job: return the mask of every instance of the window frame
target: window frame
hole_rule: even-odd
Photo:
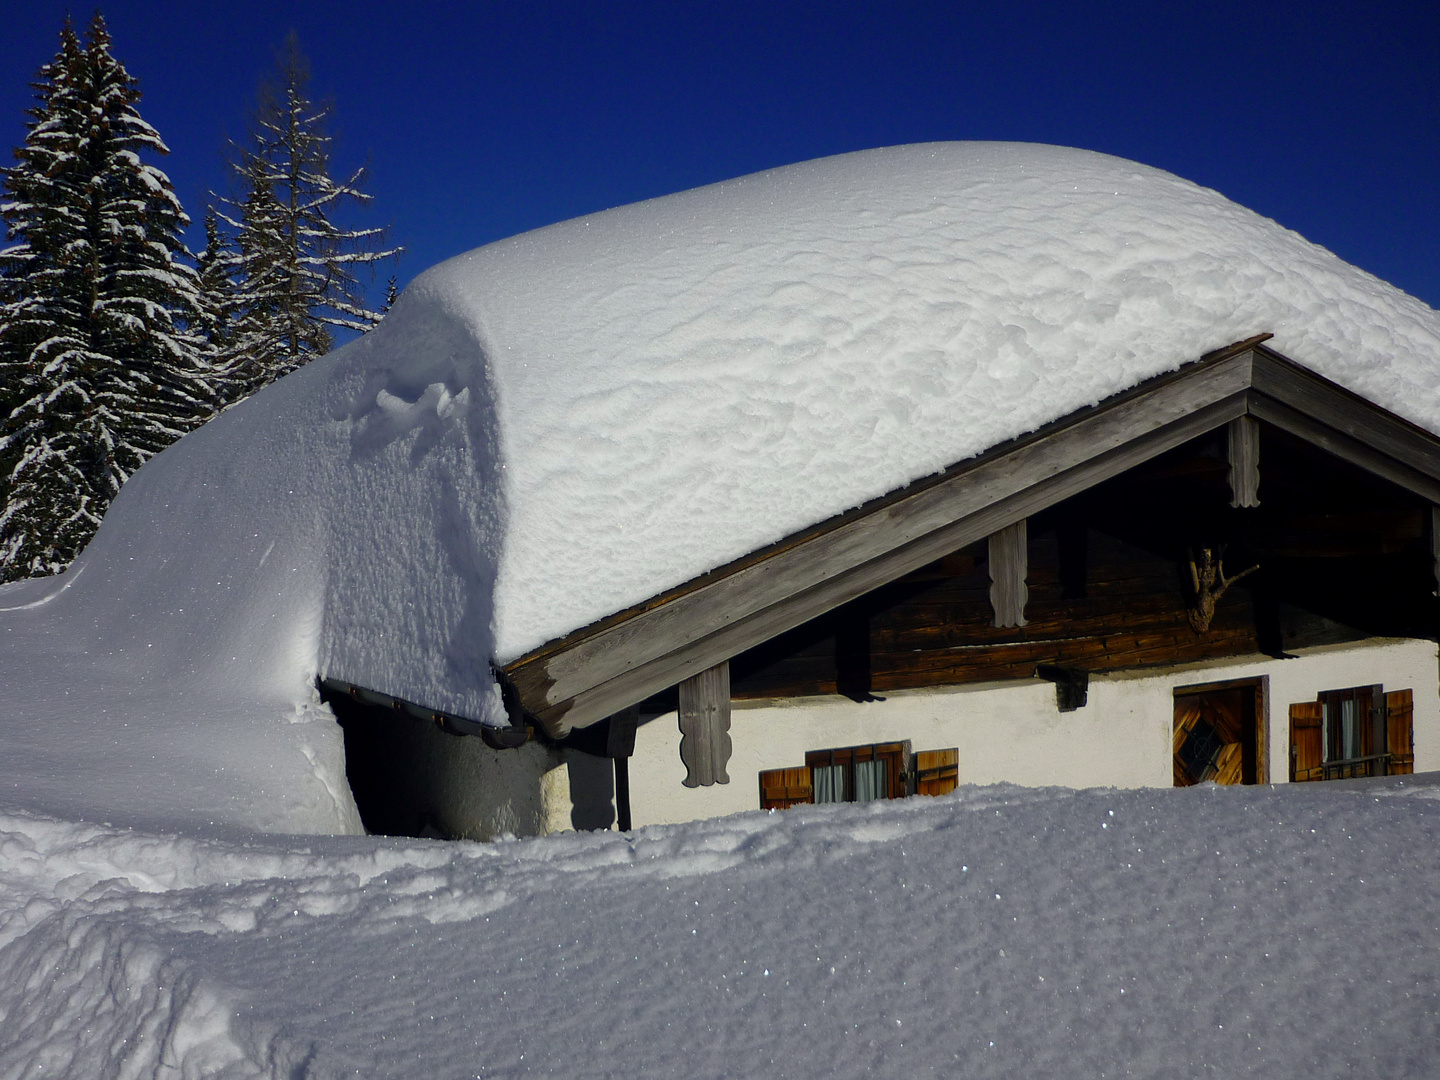
[[[908,794],[908,776],[909,746],[905,741],[826,749],[806,752],[804,765],[811,770],[812,793],[818,789],[814,774],[815,768],[842,767],[842,798],[828,801],[839,802],[856,802],[855,765],[873,761],[885,762],[886,790],[885,799],[905,798]]]

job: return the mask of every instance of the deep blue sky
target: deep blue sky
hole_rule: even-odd
[[[501,237],[587,212],[799,160],[875,146],[927,140],[1000,139],[1068,144],[1129,157],[1211,186],[1440,308],[1440,3],[1073,3],[560,3],[248,2],[241,6],[127,1],[103,4],[119,56],[142,84],[142,111],[173,149],[163,165],[197,221],[212,190],[224,190],[223,142],[242,133],[255,88],[287,31],[294,28],[312,63],[315,89],[335,99],[339,164],[371,163],[372,221],[388,223],[407,252],[396,269],[402,283],[443,258]],[[65,2],[8,0],[0,75],[0,142],[20,143],[31,76],[54,53]],[[82,24],[92,9],[72,8]]]

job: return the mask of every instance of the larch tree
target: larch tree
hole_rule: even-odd
[[[272,78],[263,84],[249,137],[233,161],[240,191],[221,216],[236,234],[230,267],[235,286],[234,319],[224,357],[231,377],[226,399],[236,400],[330,350],[335,329],[365,331],[383,315],[366,307],[357,273],[400,254],[401,248],[386,249],[384,228],[345,228],[335,219],[373,198],[362,190],[366,170],[357,169],[341,182],[330,177],[330,105],[313,103],[308,96],[309,70],[293,33],[287,38]]]
[[[68,20],[61,31],[59,53],[39,71],[24,144],[14,152],[18,164],[4,171],[1,210],[11,244],[0,253],[0,408],[0,580],[57,573],[72,561],[97,528],[105,509],[126,480],[145,460],[213,414],[215,402],[204,346],[191,328],[199,311],[199,288],[180,235],[189,222],[166,175],[144,158],[169,153],[160,137],[138,114],[139,86],[111,52],[111,38],[98,12],[81,40]]]

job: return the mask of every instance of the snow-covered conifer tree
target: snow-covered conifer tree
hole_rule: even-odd
[[[364,331],[381,317],[364,304],[356,271],[399,254],[400,249],[384,249],[384,228],[344,228],[334,219],[351,205],[367,203],[373,198],[361,189],[366,170],[358,169],[341,182],[330,177],[329,105],[312,103],[307,94],[309,68],[292,33],[287,39],[272,79],[263,85],[251,135],[234,162],[241,190],[223,219],[236,231],[236,249],[231,262],[236,288],[236,321],[226,354],[235,390],[242,396],[329,350],[334,327]]]
[[[138,85],[111,53],[108,30],[97,12],[82,42],[67,19],[57,56],[39,71],[26,139],[3,178],[3,215],[12,245],[0,252],[4,307],[0,314],[0,378],[5,388],[0,419],[0,580],[59,572],[87,542],[123,481],[149,457],[208,417],[214,409],[209,370],[189,324],[197,318],[198,290],[195,272],[183,262],[181,232],[189,223],[166,175],[141,157],[169,152],[158,135],[137,113]]]
[[[217,217],[213,209],[208,211],[203,221],[206,243],[197,261],[199,292],[199,310],[192,327],[205,343],[212,358],[223,355],[228,348],[235,311],[235,289],[230,274],[233,259],[228,237],[219,230]]]

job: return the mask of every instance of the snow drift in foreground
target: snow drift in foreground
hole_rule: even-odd
[[[16,811],[0,814],[0,1077],[495,1077],[1092,1077],[1432,1075],[1440,1021],[1440,871],[1431,855],[1440,836],[1440,788],[1406,786],[1337,790],[1337,785],[1077,792],[982,787],[942,798],[749,814],[687,825],[486,845],[356,838],[200,840],[77,825]]]
[[[334,728],[312,697],[317,672],[476,719],[501,720],[489,667],[784,536],[1233,341],[1270,330],[1280,351],[1434,431],[1440,431],[1440,314],[1220,195],[1156,170],[1095,153],[1033,145],[955,143],[875,150],[782,168],[549,227],[457,257],[417,278],[379,328],[243,403],[157,457],[126,485],[95,540],[66,576],[0,589],[0,681],[7,693],[0,789],[38,811],[155,827],[234,824],[285,831],[354,829]]]

